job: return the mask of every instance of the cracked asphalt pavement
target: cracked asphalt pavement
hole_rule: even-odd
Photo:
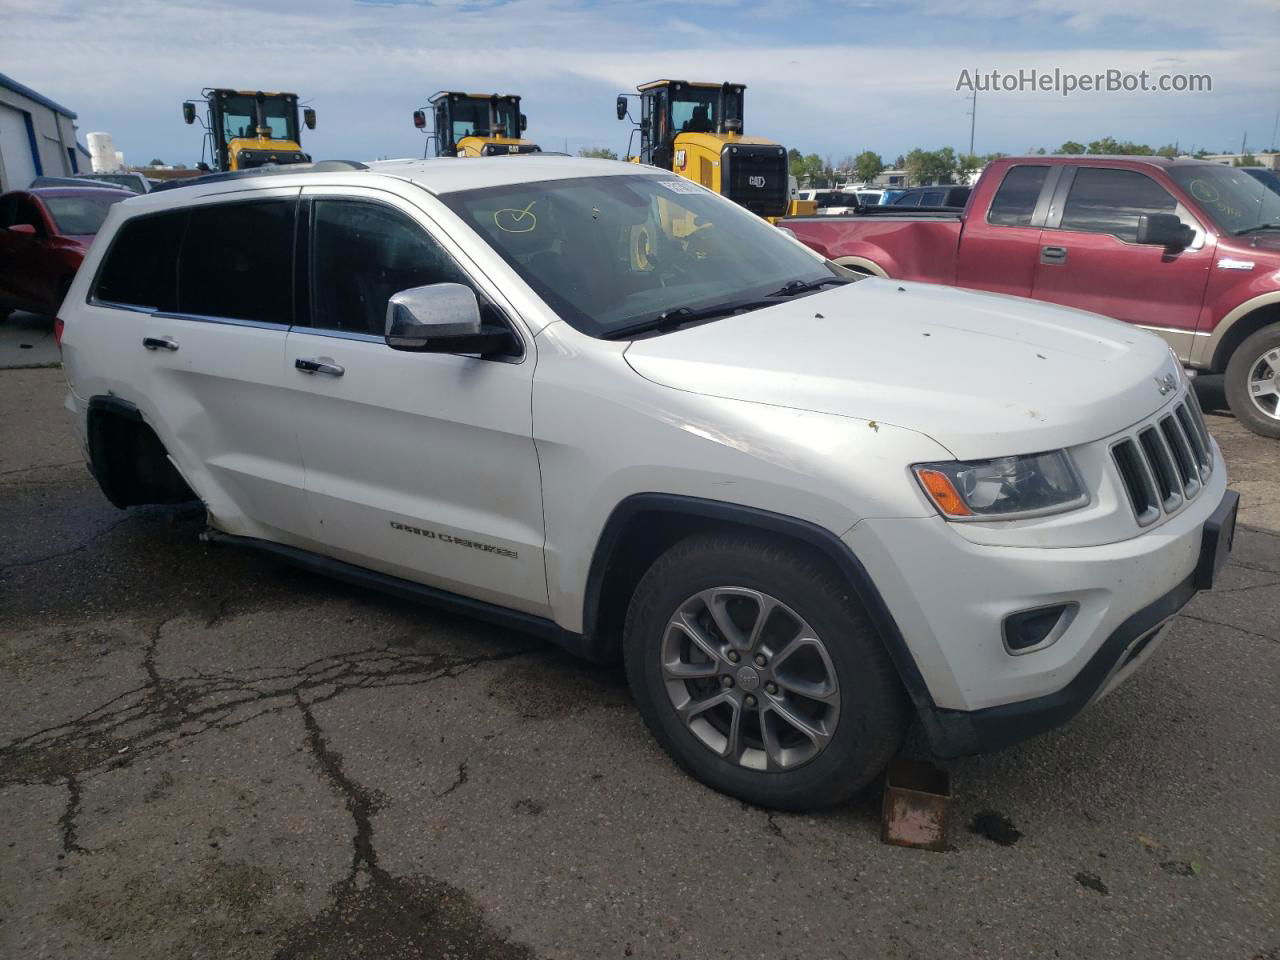
[[[877,791],[816,816],[766,812],[710,792],[678,771],[647,735],[617,670],[592,667],[525,636],[309,576],[262,556],[198,542],[199,519],[172,509],[113,510],[88,476],[64,419],[59,369],[0,370],[0,807],[0,956],[19,958],[752,958],[1201,957],[1273,960],[1280,956],[1280,699],[1280,443],[1251,436],[1226,414],[1209,416],[1244,498],[1235,550],[1218,590],[1192,602],[1163,647],[1128,684],[1060,730],[1001,754],[949,763],[956,798],[950,850],[935,854],[881,845]]]

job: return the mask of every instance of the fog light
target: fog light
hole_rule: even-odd
[[[1006,649],[1011,655],[1019,655],[1045,648],[1057,640],[1068,628],[1078,609],[1076,602],[1029,609],[1008,615],[1003,622],[1003,638]]]

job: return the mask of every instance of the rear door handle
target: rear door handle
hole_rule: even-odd
[[[316,359],[306,358],[297,358],[295,362],[295,369],[308,374],[323,374],[335,377],[342,377],[346,371],[342,366]]]
[[[143,346],[149,351],[162,350],[176,352],[179,348],[179,343],[173,337],[144,337],[142,341]]]
[[[1061,246],[1044,246],[1041,250],[1040,262],[1046,264],[1061,264],[1066,262],[1068,252],[1066,248]]]

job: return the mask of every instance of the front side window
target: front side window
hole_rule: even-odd
[[[443,249],[412,218],[381,204],[364,201],[319,199],[314,202],[312,226],[313,267],[312,326],[325,329],[383,335],[388,301],[393,294],[410,288],[444,282],[467,283],[465,276]]]
[[[178,271],[178,312],[195,315],[283,324],[291,324],[292,252],[296,201],[290,198],[205,205],[191,208]]]
[[[1060,229],[1113,235],[1123,241],[1136,242],[1139,217],[1145,215],[1176,212],[1177,203],[1169,193],[1151,178],[1135,171],[1119,169],[1083,167],[1078,169],[1070,190],[1060,222]]]
[[[474,229],[559,315],[584,333],[600,337],[687,307],[691,312],[746,298],[767,296],[791,281],[829,281],[839,273],[763,220],[693,184],[668,174],[651,176],[625,175],[536,182],[447,193],[440,199]]]
[[[173,212],[135,218],[125,222],[117,232],[99,272],[93,294],[95,301],[170,312],[177,310],[177,287],[178,257],[188,214],[182,210]]]
[[[45,204],[61,235],[96,235],[104,222],[111,207],[125,198],[116,192],[103,190],[100,196],[83,195],[77,196],[50,196],[45,198]]]
[[[988,210],[987,220],[990,224],[1006,226],[1030,226],[1043,185],[1051,167],[1040,165],[1017,165],[1008,170]]]

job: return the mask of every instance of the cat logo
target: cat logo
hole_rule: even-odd
[[[748,182],[751,187],[761,189],[766,186],[766,177],[759,175],[753,175],[748,178]]]

